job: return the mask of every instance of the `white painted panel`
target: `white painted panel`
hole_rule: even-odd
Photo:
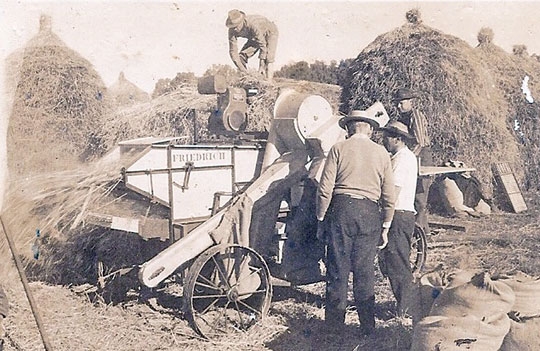
[[[264,153],[263,149],[238,149],[234,150],[235,156],[234,158],[235,162],[235,181],[240,183],[253,181],[258,174],[254,174],[257,169],[257,161],[259,157],[259,153]],[[260,158],[262,163],[262,156],[261,158]],[[260,166],[259,169],[260,172]]]
[[[206,216],[210,215],[215,192],[232,192],[232,169],[228,169],[202,170],[193,170],[190,175],[188,189],[184,189],[180,188],[184,181],[184,172],[175,173],[172,180],[177,184],[173,185],[174,213],[173,219],[177,220],[181,220]]]

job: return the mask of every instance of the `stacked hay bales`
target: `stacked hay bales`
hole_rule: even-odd
[[[352,64],[349,71],[350,81],[344,86],[341,98],[341,111],[346,113],[353,108],[364,108],[379,100],[387,107],[393,118],[397,118],[397,112],[392,102],[393,93],[400,87],[407,87],[416,91],[419,97],[416,102],[417,107],[424,112],[428,119],[435,161],[440,164],[449,159],[465,161],[468,166],[474,167],[478,170],[476,174],[483,184],[488,195],[492,193],[491,174],[491,164],[496,161],[506,161],[514,165],[520,165],[519,149],[507,124],[507,112],[509,108],[502,91],[497,88],[495,81],[469,45],[462,40],[421,24],[418,10],[414,15],[410,12],[406,15],[413,20],[394,30],[379,36],[361,52]]]
[[[115,106],[127,106],[132,105],[138,103],[146,102],[150,101],[150,95],[125,78],[124,72],[121,72],[116,82],[108,88],[108,92],[114,102]]]
[[[98,151],[100,147],[100,141],[97,133],[100,117],[107,109],[106,89],[101,79],[90,63],[64,44],[58,36],[51,31],[51,17],[42,16],[39,33],[26,45],[21,65],[8,128],[8,164],[11,174],[16,176],[45,171],[64,169],[70,164]]]
[[[494,79],[498,89],[500,89],[508,105],[508,110],[500,110],[501,118],[506,118],[506,123],[509,129],[513,131],[513,138],[519,146],[523,168],[525,176],[522,183],[525,189],[540,189],[540,131],[538,127],[538,122],[540,115],[540,103],[536,100],[540,98],[540,64],[534,57],[529,57],[524,46],[514,46],[513,54],[509,54],[492,43],[493,31],[488,41],[482,34],[490,29],[482,29],[478,35],[479,44],[474,50],[484,64],[487,71]],[[525,93],[528,89],[530,94]]]

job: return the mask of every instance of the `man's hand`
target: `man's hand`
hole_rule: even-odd
[[[324,221],[318,220],[317,225],[317,231],[316,236],[319,241],[326,244],[327,243],[326,226]]]
[[[381,235],[382,243],[376,248],[380,249],[384,249],[387,246],[388,242],[388,238],[389,228],[383,228]]]

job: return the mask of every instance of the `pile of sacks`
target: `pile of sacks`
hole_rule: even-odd
[[[479,180],[468,172],[446,174],[437,178],[432,187],[431,203],[437,202],[438,210],[446,214],[459,217],[466,216],[478,217],[491,214],[490,200],[483,193],[482,186]],[[466,167],[464,163],[459,161],[447,161],[444,166],[462,168]]]
[[[450,350],[509,351],[525,351],[540,350],[540,279],[529,276],[521,272],[511,275],[493,278],[486,272],[464,270],[448,275],[438,272],[429,273],[420,278],[419,294],[421,302],[418,310],[422,317],[414,327],[411,350],[416,351]]]

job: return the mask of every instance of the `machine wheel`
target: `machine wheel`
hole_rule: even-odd
[[[248,329],[266,316],[269,308],[272,296],[272,286],[270,280],[270,273],[266,263],[260,255],[250,248],[238,245],[219,245],[210,248],[201,254],[194,262],[189,271],[184,289],[184,296],[186,303],[186,316],[193,329],[202,336],[209,339],[244,331]]]
[[[421,271],[426,261],[427,253],[427,241],[426,236],[423,229],[419,226],[415,224],[415,230],[414,230],[411,242],[411,252],[410,261],[413,273],[417,273]]]

